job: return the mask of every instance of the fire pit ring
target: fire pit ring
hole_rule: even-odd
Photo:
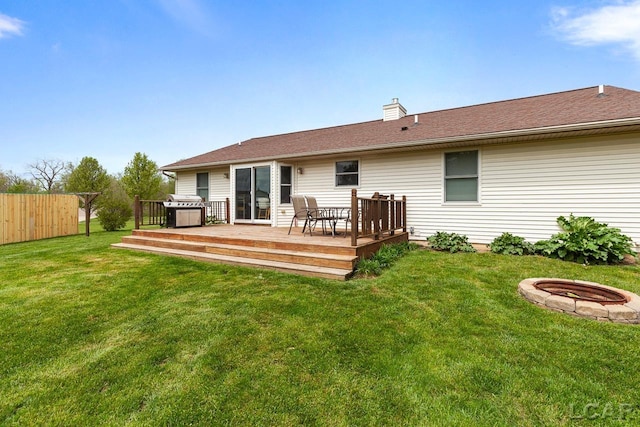
[[[553,278],[530,278],[522,281],[518,287],[519,293],[529,301],[544,308],[581,317],[604,321],[636,324],[640,323],[640,296],[624,290],[592,282]]]
[[[533,284],[536,289],[548,292],[554,295],[558,295],[568,297],[576,300],[597,302],[603,305],[618,304],[625,304],[630,300],[619,291],[599,285],[596,286],[588,283],[571,280],[557,279],[543,279],[537,281]]]

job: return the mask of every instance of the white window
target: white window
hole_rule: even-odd
[[[344,161],[336,162],[336,171],[335,186],[359,186],[359,163],[356,159],[351,161]]]
[[[465,151],[445,153],[445,202],[469,201],[478,202],[478,150],[473,151]]]
[[[197,173],[196,178],[196,194],[202,198],[207,202],[209,198],[209,174],[205,172],[206,173]]]
[[[280,204],[290,204],[291,202],[290,198],[292,189],[292,166],[280,165]]]

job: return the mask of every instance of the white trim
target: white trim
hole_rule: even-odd
[[[272,161],[270,162],[262,162],[250,163],[234,164],[230,166],[230,203],[232,207],[231,212],[231,223],[246,224],[269,225],[274,227],[278,225],[277,215],[276,214],[277,204],[274,204],[274,195],[279,197],[279,192],[278,187],[279,179],[275,178],[280,174],[275,170],[279,168],[278,162]],[[269,220],[253,218],[253,211],[251,214],[252,219],[236,219],[236,187],[235,182],[236,170],[241,169],[251,169],[251,196],[252,202],[255,202],[254,173],[254,169],[258,167],[270,167],[270,196],[271,214]],[[252,210],[254,205],[252,204]]]
[[[469,147],[469,148],[454,150],[446,150],[442,152],[441,183],[442,181],[442,205],[453,205],[461,207],[464,206],[472,206],[476,207],[482,205],[481,200],[481,168],[482,163],[481,154],[481,150],[478,148],[473,148]],[[454,201],[446,201],[446,182],[447,178],[446,173],[446,155],[448,154],[460,152],[469,152],[471,151],[477,151],[477,173],[475,177],[477,181],[477,192],[475,201],[468,200]]]
[[[347,160],[348,159],[337,160],[337,159],[333,161],[333,179],[334,189],[357,189],[361,187],[362,179],[362,163],[361,158],[358,157]],[[337,173],[336,166],[337,168],[337,163],[342,162],[352,162],[356,161],[358,165],[358,170],[357,174],[358,180],[358,185],[337,185]]]

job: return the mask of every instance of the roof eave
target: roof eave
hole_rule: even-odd
[[[342,149],[320,150],[312,152],[290,154],[290,155],[269,156],[193,164],[170,167],[162,167],[162,171],[178,171],[217,166],[227,166],[232,164],[271,161],[276,160],[296,159],[350,153],[355,153],[410,149],[418,147],[438,147],[454,145],[491,144],[537,138],[538,139],[546,139],[561,136],[598,134],[607,129],[636,127],[640,126],[640,117],[574,124],[514,130],[448,137],[414,140],[395,143],[386,143],[374,146],[352,147],[346,147]]]

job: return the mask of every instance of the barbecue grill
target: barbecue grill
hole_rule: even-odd
[[[166,209],[166,226],[172,228],[184,227],[203,226],[205,222],[205,205],[201,197],[194,195],[187,195],[169,194],[167,201],[163,202]]]

